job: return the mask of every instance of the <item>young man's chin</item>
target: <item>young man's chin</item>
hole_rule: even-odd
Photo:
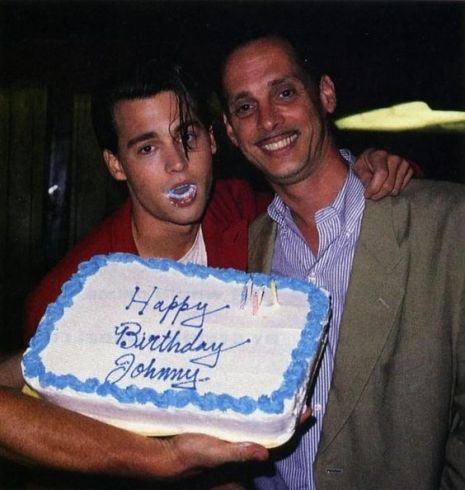
[[[203,212],[197,212],[193,213],[190,213],[192,214],[187,213],[183,215],[181,213],[171,217],[170,221],[175,224],[181,225],[182,226],[186,226],[198,224],[200,223],[203,216]]]

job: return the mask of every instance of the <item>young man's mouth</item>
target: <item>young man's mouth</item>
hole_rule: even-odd
[[[166,193],[166,195],[172,204],[180,207],[188,205],[195,199],[197,192],[197,184],[182,184],[169,189]]]

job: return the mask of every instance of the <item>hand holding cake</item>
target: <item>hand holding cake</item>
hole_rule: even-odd
[[[264,447],[251,443],[230,443],[208,436],[197,434],[185,434],[169,438],[149,438],[99,422],[93,419],[51,404],[43,400],[23,395],[12,389],[0,386],[0,417],[8,420],[8,424],[0,424],[0,455],[21,462],[33,463],[59,469],[94,474],[102,473],[127,477],[163,480],[171,480],[186,477],[204,469],[217,467],[225,463],[267,459],[269,453]],[[24,424],[24,420],[28,420],[28,424]]]

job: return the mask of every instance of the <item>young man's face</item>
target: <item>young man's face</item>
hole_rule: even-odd
[[[328,137],[326,128],[321,112],[331,112],[335,108],[327,103],[326,97],[322,101],[322,107],[317,107],[311,98],[296,64],[283,43],[272,39],[260,39],[238,49],[227,60],[223,74],[223,84],[228,106],[228,115],[225,119],[226,129],[231,140],[242,151],[249,161],[262,171],[272,184],[290,184],[298,182],[308,177],[321,160]],[[330,78],[325,76],[322,80],[324,90],[329,94],[333,88]]]
[[[188,138],[189,150],[187,159],[182,142],[177,100],[173,92],[162,92],[152,97],[141,99],[120,101],[115,105],[114,112],[115,127],[118,135],[118,154],[114,155],[107,150],[103,154],[112,176],[118,180],[126,180],[133,203],[134,211],[161,224],[173,223],[179,225],[186,225],[199,222],[206,207],[212,180],[212,155],[216,150],[214,138],[198,121],[192,121],[188,128]]]

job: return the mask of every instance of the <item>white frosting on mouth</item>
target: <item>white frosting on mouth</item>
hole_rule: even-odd
[[[177,186],[170,189],[166,192],[166,196],[173,201],[185,201],[192,198],[196,195],[197,189],[197,185],[193,184],[184,184]]]
[[[262,146],[265,150],[270,151],[274,151],[282,149],[288,146],[294,141],[297,139],[297,134],[292,134],[294,135],[288,136],[283,138],[278,141],[272,143],[264,144]]]

